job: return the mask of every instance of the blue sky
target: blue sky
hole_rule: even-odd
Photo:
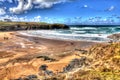
[[[119,24],[120,22],[120,9],[119,4],[120,6],[120,0],[0,0],[0,18],[3,19],[8,18],[13,20],[14,21],[25,21],[38,22],[42,21],[43,22],[54,23],[58,23],[75,24]]]

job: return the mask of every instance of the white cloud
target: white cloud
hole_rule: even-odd
[[[6,14],[6,12],[4,8],[0,8],[0,15],[2,15]]]
[[[11,16],[7,15],[4,16],[0,17],[0,20],[4,21],[4,19],[9,19],[13,21],[28,21],[25,15],[25,17],[18,17],[15,15]]]
[[[115,6],[111,6],[105,11],[113,11],[115,8]]]
[[[0,0],[2,2],[4,2],[4,0]]]
[[[87,5],[82,6],[85,8],[86,8],[89,6]]]
[[[34,18],[35,23],[36,22],[40,22],[41,16],[37,16],[35,17]]]
[[[39,5],[34,7],[41,8],[49,8],[53,6],[55,4],[56,4],[68,1],[69,0],[34,0],[33,3]]]
[[[12,16],[8,15],[4,15],[6,16],[1,16],[0,18],[0,22],[1,20],[4,21],[4,19],[11,19],[9,20],[13,21],[26,22],[30,21],[33,22],[40,22],[41,18],[41,16],[36,16],[33,18],[28,19],[27,16],[22,17],[18,17],[15,15]]]
[[[32,2],[32,0],[28,0],[28,2],[24,4],[23,10],[28,10],[32,8],[33,7]]]
[[[111,11],[115,9],[115,8],[116,7],[112,6],[107,10]]]
[[[36,8],[49,8],[53,6],[55,4],[56,4],[60,3],[65,2],[70,0],[25,0],[27,1],[23,0],[18,0],[18,6],[17,7],[13,7],[9,9],[11,13],[13,13],[18,14],[23,12],[27,10],[29,10],[33,8],[34,5],[35,7]],[[36,5],[37,5],[37,6],[36,7]]]
[[[16,7],[10,8],[10,10],[9,8],[10,12],[18,14],[22,12],[23,12],[24,2],[24,0],[18,0],[19,2],[18,6]]]

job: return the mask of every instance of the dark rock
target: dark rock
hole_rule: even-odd
[[[83,66],[84,65],[86,65],[86,57],[80,57],[82,58],[78,59],[77,58],[72,60],[67,66],[63,68],[63,72],[65,72],[73,70],[75,68],[79,68]]]
[[[86,54],[87,52],[87,50],[77,49],[74,50],[77,51],[78,51],[82,54]]]
[[[38,80],[37,75],[28,75],[28,76],[22,79],[23,80]]]
[[[43,70],[43,71],[47,70],[47,68],[48,66],[44,64],[45,65],[41,65],[39,68],[39,70]]]
[[[56,59],[51,58],[47,56],[37,56],[37,58],[43,58],[45,60],[43,61],[50,60],[52,63],[52,61],[56,61]]]
[[[53,72],[49,70],[45,70],[44,72],[46,75],[53,76]]]
[[[29,79],[36,78],[38,77],[35,75],[29,75],[27,76]]]
[[[12,80],[24,80],[21,78],[17,78],[19,79],[9,79]]]

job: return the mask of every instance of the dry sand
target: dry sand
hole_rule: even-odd
[[[58,71],[62,71],[63,67],[65,67],[72,59],[80,57],[75,55],[75,49],[84,49],[84,50],[89,48],[89,47],[93,45],[98,44],[98,43],[91,42],[79,41],[71,41],[53,40],[49,39],[39,38],[34,37],[26,36],[21,35],[16,32],[0,32],[0,79],[4,79],[3,80],[8,78],[9,79],[18,78],[18,77],[27,75],[32,74],[38,74],[38,70],[39,66],[43,64],[47,64],[48,65],[48,69],[54,71],[54,72]],[[53,62],[45,61],[44,61],[36,57],[42,56],[47,56],[51,58],[58,60]],[[8,37],[8,40],[4,40],[5,35],[6,36]]]

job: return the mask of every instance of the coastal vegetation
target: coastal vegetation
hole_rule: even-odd
[[[82,58],[72,60],[68,65],[72,65],[66,68],[69,68],[68,71],[62,74],[57,75],[47,79],[45,80],[120,80],[120,43],[113,43],[112,44],[102,45],[98,45],[92,47],[92,49],[91,47],[87,53],[88,54],[83,56],[85,57],[80,57]],[[80,54],[78,55],[82,56],[84,55]]]

